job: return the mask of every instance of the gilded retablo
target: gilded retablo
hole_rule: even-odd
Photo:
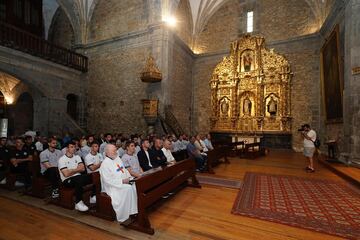
[[[290,132],[291,128],[291,80],[292,74],[289,62],[285,57],[265,47],[265,38],[258,36],[254,36],[246,35],[235,41],[230,44],[230,52],[229,56],[224,57],[214,70],[210,81],[211,95],[211,130],[217,132]]]

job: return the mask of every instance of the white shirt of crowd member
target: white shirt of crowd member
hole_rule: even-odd
[[[204,143],[201,139],[201,137],[199,133],[197,136],[196,134],[196,140],[194,144],[197,149],[201,152],[201,154],[206,156],[207,154],[205,153],[209,150],[206,147]]]
[[[182,150],[186,150],[186,149],[188,142],[184,140],[182,135],[180,135],[178,139],[174,142],[173,143],[173,152],[182,151]]]
[[[80,157],[81,156],[75,155],[76,148],[75,145],[69,144],[66,151],[65,155],[64,155],[59,159],[58,163],[58,167],[60,175],[62,181],[66,180],[68,178],[75,176],[80,175],[80,173],[85,171],[85,167]]]
[[[47,169],[53,167],[58,167],[58,163],[59,159],[63,156],[62,152],[60,150],[56,149],[57,141],[56,139],[51,139],[49,143],[47,144],[49,145],[48,149],[45,150],[40,153],[40,160],[41,174],[44,174]]]
[[[112,140],[112,135],[110,134],[106,134],[105,136],[105,140],[100,146],[100,153],[104,155],[105,148],[108,143]]]
[[[211,141],[211,135],[209,134],[207,134],[206,138],[204,140],[205,145],[209,150],[213,150],[214,148]]]
[[[79,146],[79,142],[78,140],[74,140],[72,141],[76,144],[75,147],[75,151],[74,155],[76,155],[82,157],[82,153],[80,148]],[[67,151],[67,147],[65,147],[61,150],[63,155],[65,155]]]
[[[81,159],[85,159],[86,156],[90,153],[91,149],[87,144],[87,141],[84,139],[82,139],[80,143],[80,147],[79,152],[80,150],[80,156],[83,158]]]
[[[122,161],[118,156],[116,147],[112,144],[108,144],[105,149],[106,157],[102,163],[100,169],[100,175],[102,192],[104,192],[110,196],[112,206],[116,214],[117,221],[122,222],[126,221],[130,215],[138,213],[137,202],[137,196],[135,184],[131,185],[130,179],[132,178],[129,172],[125,167]]]
[[[172,154],[171,151],[172,146],[171,142],[167,139],[165,139],[163,143],[163,147],[162,150],[167,160],[167,162],[171,163],[175,163],[175,159]]]
[[[131,176],[136,177],[134,178],[140,177],[143,172],[142,168],[140,166],[138,159],[134,142],[131,142],[126,144],[126,152],[121,159],[122,159],[123,162],[126,169],[130,172]]]
[[[44,149],[43,148],[42,137],[37,137],[37,140],[35,144],[36,149],[38,152],[42,152]]]
[[[98,172],[100,167],[103,160],[103,156],[98,152],[99,148],[99,144],[94,142],[93,142],[91,146],[90,151],[86,156],[85,159],[85,164],[87,168],[87,172],[90,173],[94,172]]]

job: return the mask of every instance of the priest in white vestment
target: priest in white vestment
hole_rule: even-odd
[[[126,169],[121,159],[118,157],[117,152],[115,145],[107,144],[105,150],[106,157],[101,164],[100,171],[102,192],[104,192],[111,197],[112,206],[116,214],[117,221],[122,222],[126,221],[130,215],[136,214],[138,213],[137,200],[137,196],[135,184],[130,184],[131,177],[130,173]]]

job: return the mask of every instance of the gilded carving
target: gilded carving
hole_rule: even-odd
[[[254,36],[246,35],[235,41],[230,44],[230,54],[224,58],[215,68],[210,81],[212,110],[211,117],[211,131],[242,132],[275,131],[288,132],[291,130],[290,91],[290,85],[292,74],[289,62],[285,57],[275,52],[274,49],[267,49],[265,46],[265,39],[260,36]]]

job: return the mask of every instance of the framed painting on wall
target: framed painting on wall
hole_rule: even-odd
[[[326,118],[328,123],[342,122],[343,118],[343,80],[341,62],[339,48],[339,26],[337,25],[326,41],[321,49],[321,69],[323,100],[325,108]]]

